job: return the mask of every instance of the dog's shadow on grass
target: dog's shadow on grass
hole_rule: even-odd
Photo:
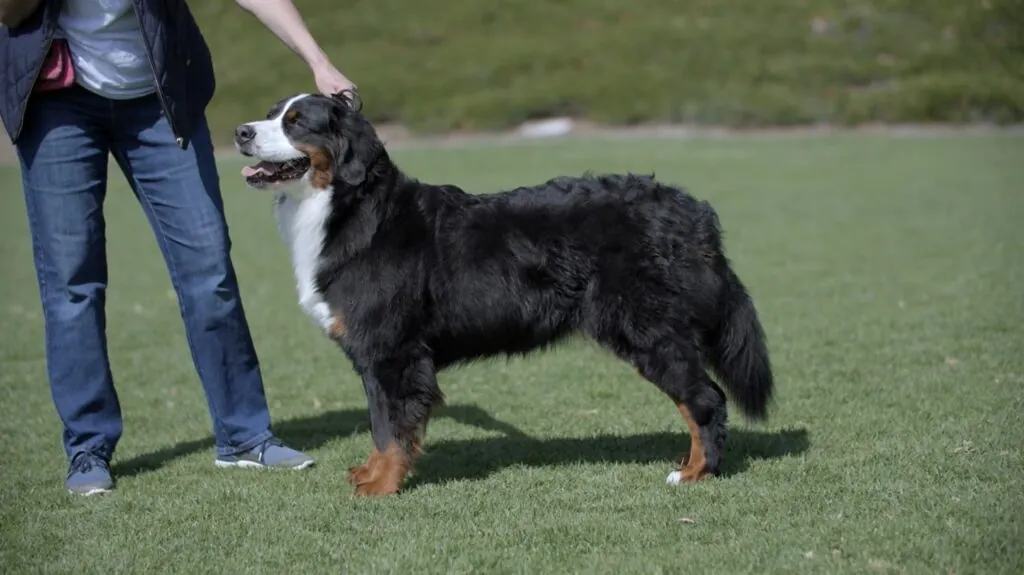
[[[605,435],[571,438],[533,438],[512,425],[496,419],[483,409],[473,405],[451,405],[436,409],[433,419],[448,418],[480,429],[501,433],[500,437],[460,440],[430,439],[428,432],[424,455],[419,460],[408,487],[454,480],[481,479],[510,466],[545,467],[578,463],[648,463],[663,462],[668,466],[678,462],[678,456],[689,451],[689,437],[681,423],[679,431],[628,435]],[[721,472],[726,477],[745,471],[752,461],[778,458],[802,453],[810,447],[806,429],[789,429],[778,431],[761,431],[730,428]],[[366,409],[349,409],[284,421],[274,425],[275,434],[290,446],[303,451],[316,449],[337,438],[359,434],[369,435],[369,421]],[[187,442],[115,464],[113,471],[117,476],[131,476],[158,469],[171,461],[212,447],[212,438]]]
[[[602,463],[635,464],[663,463],[667,470],[678,465],[681,456],[689,451],[690,439],[682,424],[679,431],[625,435],[601,435],[585,437],[536,439],[521,433],[483,439],[426,441],[424,455],[417,463],[415,475],[408,483],[409,487],[454,480],[481,479],[505,468],[514,466],[545,467],[581,463]],[[804,453],[810,445],[807,429],[799,428],[776,431],[761,431],[746,429],[730,429],[719,476],[727,477],[747,471],[752,461],[774,459]]]

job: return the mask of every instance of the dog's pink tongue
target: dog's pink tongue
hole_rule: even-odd
[[[271,175],[277,172],[277,166],[270,162],[263,161],[253,166],[247,166],[242,169],[242,176],[249,177],[261,173],[267,175]]]

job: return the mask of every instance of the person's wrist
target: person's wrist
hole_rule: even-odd
[[[307,58],[307,64],[311,70],[315,73],[325,70],[330,67],[330,62],[328,56],[321,50],[317,50],[311,57]]]

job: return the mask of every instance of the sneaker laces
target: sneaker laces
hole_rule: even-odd
[[[106,469],[107,465],[103,459],[97,455],[89,452],[80,452],[73,457],[70,466],[70,473],[87,473],[95,467]]]
[[[255,451],[257,452],[259,461],[262,463],[264,459],[265,452],[271,447],[276,446],[283,446],[283,442],[279,439],[275,437],[271,437],[261,443],[256,447]]]

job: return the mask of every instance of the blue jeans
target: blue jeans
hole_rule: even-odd
[[[122,433],[121,411],[109,364],[105,332],[105,299],[107,276],[103,204],[107,188],[109,154],[113,155],[130,184],[153,228],[176,292],[193,361],[205,391],[218,454],[227,455],[250,449],[271,437],[269,414],[258,359],[253,345],[229,253],[230,243],[209,132],[205,122],[197,129],[187,150],[179,149],[156,95],[125,101],[109,100],[77,87],[33,96],[26,115],[23,134],[17,145],[44,319],[47,368],[53,401],[64,426],[64,447],[69,458],[82,451],[90,451],[110,460]]]

